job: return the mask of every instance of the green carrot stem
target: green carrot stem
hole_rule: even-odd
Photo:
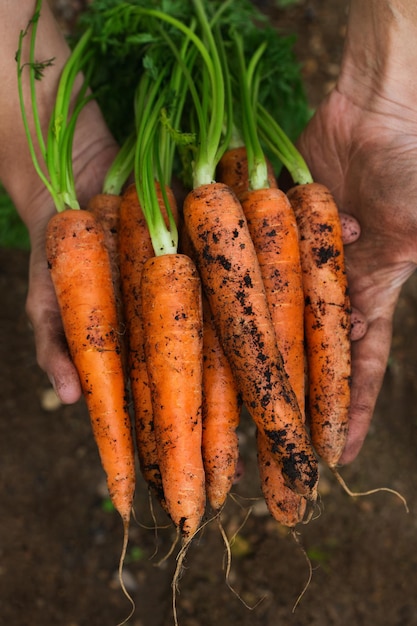
[[[301,154],[282,128],[279,124],[267,110],[260,104],[258,106],[258,123],[262,139],[266,146],[278,157],[289,172],[295,184],[305,184],[313,182],[313,178],[307,165]]]
[[[148,227],[155,254],[158,255],[177,252],[178,234],[173,216],[165,195],[166,208],[169,219],[169,227],[167,228],[159,205],[155,185],[155,173],[160,165],[156,166],[155,161],[159,156],[155,153],[155,146],[158,136],[157,132],[160,122],[161,111],[166,99],[166,90],[162,85],[169,68],[167,67],[152,84],[146,74],[140,82],[137,95],[136,111],[137,117],[137,131],[134,167],[135,180],[138,196]],[[165,181],[160,181],[163,189]]]
[[[102,190],[104,194],[120,195],[122,189],[133,169],[135,149],[135,134],[131,133],[124,142],[112,163],[105,177]]]
[[[43,136],[42,128],[37,101],[35,81],[42,78],[44,69],[52,64],[52,58],[43,63],[35,61],[35,47],[38,21],[43,0],[37,0],[34,14],[25,30],[20,32],[18,50],[16,56],[18,76],[18,88],[20,105],[25,132],[33,165],[41,180],[51,195],[57,210],[62,211],[67,207],[78,209],[72,165],[72,148],[76,122],[82,109],[92,96],[86,96],[87,86],[87,78],[83,80],[80,90],[75,98],[73,96],[75,81],[82,68],[88,64],[91,54],[85,50],[91,37],[91,29],[87,30],[74,49],[65,63],[60,76],[53,109],[48,126],[46,141]],[[25,65],[29,65],[29,79],[32,115],[34,126],[33,137],[30,127],[23,94],[22,74]],[[23,41],[31,27],[29,62],[22,65],[22,51]],[[46,175],[40,163],[35,145],[35,140],[46,170]]]
[[[242,117],[242,132],[246,148],[248,162],[249,178],[250,188],[255,190],[269,187],[267,165],[265,156],[259,139],[256,118],[256,106],[254,102],[253,94],[251,93],[254,82],[255,71],[261,57],[265,50],[265,44],[261,44],[252,57],[248,69],[246,66],[242,37],[235,31],[234,40],[238,59],[239,73],[239,80]]]
[[[41,74],[35,65],[35,56],[34,52],[37,27],[42,0],[37,0],[34,13],[25,30],[22,30],[19,35],[18,48],[16,55],[17,69],[17,77],[19,101],[23,124],[28,143],[29,152],[36,172],[53,199],[55,206],[60,207],[61,200],[58,196],[40,164],[35,147],[35,143],[30,128],[23,91],[23,84],[22,79],[24,66],[28,65],[29,69],[31,101],[31,107],[35,130],[36,139],[43,159],[45,160],[45,146],[40,121],[39,114],[36,103],[35,77],[39,78]],[[32,26],[30,45],[29,58],[29,63],[22,64],[22,52],[23,42],[29,31]],[[50,64],[51,60],[47,62]]]

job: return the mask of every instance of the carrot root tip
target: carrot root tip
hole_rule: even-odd
[[[119,562],[118,575],[119,580],[121,588],[124,594],[129,601],[131,605],[131,609],[127,617],[121,622],[116,626],[122,626],[128,622],[135,612],[136,606],[134,601],[127,589],[125,583],[123,579],[123,568],[127,550],[129,535],[129,518],[123,517],[123,541],[122,550]]]

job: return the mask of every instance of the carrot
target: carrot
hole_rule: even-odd
[[[134,455],[130,421],[127,409],[125,384],[122,369],[120,340],[117,322],[115,298],[112,285],[110,264],[101,227],[88,211],[67,210],[54,216],[48,224],[46,243],[47,259],[61,312],[65,334],[72,359],[77,369],[91,419],[94,436],[98,446],[102,464],[107,476],[109,491],[113,504],[126,524],[130,519],[135,483]]]
[[[126,328],[128,351],[128,367],[134,411],[136,446],[142,475],[162,506],[166,508],[164,497],[156,443],[150,390],[144,348],[144,339],[141,312],[141,279],[143,267],[146,261],[155,255],[146,221],[138,199],[136,186],[133,182],[124,192],[121,200],[119,249],[121,284],[126,323]],[[170,205],[175,216],[177,212],[175,200],[171,190],[167,189]],[[162,208],[163,203],[160,185],[157,184],[158,199]]]
[[[236,152],[236,159],[245,158],[244,166],[236,167],[233,160],[222,158],[223,166],[217,170],[223,177],[221,182],[231,181],[232,189],[240,199],[257,255],[276,337],[283,359],[286,372],[296,396],[302,419],[305,420],[304,403],[305,386],[304,359],[304,301],[296,219],[287,196],[277,188],[277,183],[260,142],[256,125],[256,113],[259,76],[259,62],[264,50],[264,44],[254,52],[247,67],[242,38],[236,32],[234,38],[238,63],[238,90],[235,96],[236,103],[240,108],[241,132],[246,149]],[[285,483],[282,468],[275,461],[265,436],[258,430],[257,434],[258,464],[261,486],[268,507],[273,517],[282,524],[292,527],[303,520],[307,507],[306,499],[289,488]],[[233,169],[239,173],[240,178],[234,178]],[[228,174],[227,163],[232,169],[232,173]]]
[[[350,402],[351,361],[350,338],[350,305],[345,267],[341,227],[337,207],[329,190],[324,186],[314,182],[305,160],[279,125],[263,107],[259,107],[259,123],[262,136],[272,151],[279,157],[290,173],[296,186],[287,193],[295,212],[300,236],[300,249],[303,274],[303,287],[305,294],[305,328],[308,374],[309,420],[313,444],[319,455],[334,471],[345,445],[348,428],[348,413]]]
[[[87,93],[87,76],[74,100],[73,93],[76,78],[88,61],[87,45],[91,35],[91,30],[86,31],[72,52],[64,66],[58,84],[55,102],[48,126],[47,142],[43,137],[34,85],[41,64],[35,62],[34,53],[38,21],[40,16],[41,0],[37,0],[34,15],[27,29],[20,34],[17,56],[19,96],[23,121],[34,166],[40,178],[51,195],[57,210],[48,225],[46,235],[46,252],[70,353],[79,374],[103,465],[107,475],[110,495],[125,524],[125,532],[129,520],[135,483],[133,445],[127,409],[125,383],[122,368],[120,338],[109,256],[104,239],[104,232],[94,216],[88,211],[80,209],[76,194],[72,166],[72,147],[74,132],[78,116],[90,97]],[[22,84],[22,71],[28,65],[31,88],[31,112],[34,119],[34,138],[30,130]],[[29,30],[32,26],[29,63],[21,65],[21,53],[23,41]]]
[[[156,79],[145,74],[134,110],[140,112],[137,121],[137,134],[134,169],[136,190],[149,232],[154,255],[143,264],[140,297],[144,339],[144,347],[150,390],[156,445],[166,509],[182,538],[184,550],[200,526],[206,502],[201,444],[202,430],[202,312],[200,279],[194,264],[188,256],[178,253],[178,230],[163,182],[169,177],[171,156],[163,163],[167,154],[172,154],[170,147],[161,149],[161,140],[170,142],[161,123],[163,109],[171,92],[170,85],[177,72],[172,72],[167,84],[169,66],[164,63],[164,69]],[[155,172],[161,176],[161,189],[166,211],[165,220],[155,184]],[[179,569],[173,579],[178,579]],[[183,559],[178,559],[179,568]]]
[[[304,313],[304,302],[297,227],[294,213],[287,197],[280,189],[274,188],[249,191],[242,203],[243,210],[248,221],[249,230],[256,249],[275,332],[284,363],[285,369],[295,393],[303,421],[305,416]],[[269,509],[275,520],[287,526],[293,526],[304,518],[306,510],[306,503],[303,497],[292,492],[285,484],[281,469],[273,461],[266,441],[262,433],[258,433],[257,439],[258,451],[258,464],[262,490]]]
[[[299,493],[315,500],[318,475],[317,464],[294,393],[284,369],[281,353],[279,352],[257,257],[242,208],[235,195],[228,187],[220,183],[199,186],[189,193],[184,202],[184,220],[195,252],[198,266],[223,347],[232,367],[242,398],[259,429],[266,436],[278,463],[282,465],[286,483]]]
[[[220,511],[230,491],[236,473],[239,454],[239,444],[236,430],[239,424],[242,403],[230,365],[222,347],[215,325],[214,319],[207,299],[203,293],[202,299],[203,307],[203,398],[202,417],[203,421],[202,442],[202,450],[207,498],[210,505],[215,512]],[[188,255],[194,260],[193,248],[185,228],[181,228],[181,252]]]
[[[251,190],[247,167],[239,182],[242,196],[241,203],[256,250],[277,340],[284,360],[284,366],[296,395],[301,414],[304,420],[305,378],[304,351],[304,301],[296,219],[290,203],[285,193],[275,187]],[[285,484],[281,467],[274,461],[267,441],[259,430],[257,434],[258,462],[262,491],[269,510],[275,520],[286,526],[293,527],[306,517],[307,503],[304,497],[297,494]],[[227,171],[225,166],[221,172],[227,176]]]
[[[341,227],[336,204],[327,188],[317,183],[296,186],[287,193],[296,214],[300,237],[300,243],[305,299],[305,324],[309,385],[309,416],[312,442],[319,456],[332,468],[336,466],[345,446],[348,428],[348,415],[350,400],[351,363],[350,354],[350,305],[345,267]]]
[[[296,186],[287,193],[295,210],[300,236],[301,260],[303,272],[303,287],[305,291],[305,305],[307,354],[309,381],[309,406],[312,437],[316,451],[327,464],[344,490],[351,496],[366,496],[383,490],[398,496],[408,512],[407,503],[403,496],[395,490],[385,487],[359,492],[352,492],[339,473],[337,465],[345,445],[348,429],[348,414],[350,402],[351,360],[350,342],[352,338],[351,312],[344,258],[342,235],[342,225],[335,202],[331,193],[325,186],[314,181],[304,158],[274,118],[260,105],[258,109],[259,128],[266,143],[287,168]]]
[[[159,501],[163,504],[163,493],[154,433],[153,428],[153,419],[148,378],[144,352],[144,343],[140,307],[140,285],[143,266],[147,259],[154,255],[152,245],[146,223],[137,198],[136,186],[132,184],[127,188],[122,197],[120,209],[120,228],[119,245],[120,275],[124,314],[126,322],[126,336],[128,368],[134,411],[135,435],[140,467],[143,477],[155,493]]]
[[[216,180],[225,184],[232,188],[240,201],[249,190],[249,178],[247,150],[245,146],[238,146],[240,147],[229,148],[222,156],[217,166],[216,173]],[[272,165],[268,160],[267,165],[267,170],[268,176],[267,180],[270,188],[278,187]]]
[[[185,540],[190,539],[198,529],[204,512],[205,500],[204,470],[201,451],[202,427],[201,419],[202,403],[202,312],[200,279],[193,263],[187,255],[173,254],[165,254],[148,260],[143,267],[141,296],[145,339],[145,351],[151,388],[154,423],[164,494],[170,516]]]
[[[207,498],[214,511],[220,511],[229,493],[235,477],[239,455],[239,445],[237,431],[240,419],[241,401],[230,365],[225,355],[215,327],[214,321],[207,300],[203,298],[203,417],[202,450],[206,481]]]
[[[277,188],[250,190],[242,202],[243,211],[247,220],[249,231],[256,250],[273,323],[279,347],[283,356],[285,368],[295,393],[301,413],[304,414],[305,374],[304,359],[304,303],[302,277],[298,240],[298,231],[295,216],[286,194]]]
[[[204,465],[207,499],[214,511],[220,511],[226,500],[236,475],[239,452],[239,444],[236,430],[239,424],[242,402],[231,367],[222,347],[215,325],[214,319],[207,299],[203,293],[202,301],[203,305],[203,412],[202,452]],[[185,228],[181,228],[181,251],[194,259],[193,248]]]
[[[259,121],[262,135],[270,147],[286,166],[296,185],[287,194],[295,212],[299,231],[301,261],[303,273],[303,287],[305,295],[305,331],[307,355],[309,420],[313,445],[320,456],[334,472],[346,443],[350,400],[351,364],[350,315],[351,311],[345,267],[341,225],[337,207],[330,192],[325,186],[314,182],[308,167],[300,153],[279,125],[265,109],[259,107]]]
[[[42,64],[34,60],[37,27],[41,12],[41,0],[37,0],[34,14],[26,30],[20,33],[17,60],[19,98],[25,132],[35,170],[51,196],[57,211],[48,224],[46,234],[46,254],[71,358],[77,370],[90,417],[93,432],[106,475],[110,497],[123,522],[123,544],[119,565],[119,579],[122,589],[132,606],[131,616],[134,609],[134,603],[125,586],[122,576],[122,569],[127,547],[129,524],[135,488],[135,465],[133,440],[128,410],[115,296],[109,254],[105,244],[104,231],[91,212],[81,209],[76,195],[72,164],[72,145],[78,115],[91,97],[87,92],[88,71],[79,91],[74,93],[76,79],[80,71],[85,68],[90,56],[86,50],[92,31],[86,30],[62,68],[45,141],[36,98],[35,81],[50,63]],[[25,67],[29,67],[30,100],[34,131],[30,129],[21,73]],[[31,28],[29,62],[23,64],[21,59],[23,40]]]

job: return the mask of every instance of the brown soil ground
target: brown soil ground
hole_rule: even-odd
[[[308,577],[306,558],[290,534],[271,519],[260,498],[251,424],[242,425],[242,452],[246,470],[223,514],[223,524],[228,537],[235,536],[230,579],[236,594],[226,586],[224,574],[224,548],[216,522],[207,525],[192,546],[180,584],[178,611],[180,626],[288,626],[417,626],[417,522],[416,456],[417,444],[416,369],[417,280],[413,277],[406,286],[398,306],[391,357],[369,437],[358,459],[342,473],[354,491],[386,485],[398,490],[408,499],[409,515],[396,497],[384,492],[363,498],[350,498],[326,471],[322,471],[320,514],[300,530],[299,539],[309,554],[314,568],[311,583],[294,613],[292,608]],[[0,625],[27,626],[114,626],[126,616],[130,608],[117,583],[117,568],[123,529],[117,514],[107,509],[103,476],[84,405],[50,407],[50,384],[36,364],[33,338],[24,311],[27,283],[28,254],[4,249],[0,251],[0,346],[2,415],[0,420],[1,498],[0,533]],[[172,626],[171,585],[175,556],[158,566],[158,562],[168,551],[174,535],[161,510],[155,511],[161,527],[156,535],[143,482],[139,482],[136,500],[137,521],[132,524],[126,568],[126,582],[138,606],[130,626]],[[317,105],[335,80],[342,51],[347,2],[336,0],[301,1],[291,8],[280,10],[264,5],[282,27],[298,33],[297,53],[302,62],[311,106]],[[82,3],[55,2],[64,27],[71,20]]]

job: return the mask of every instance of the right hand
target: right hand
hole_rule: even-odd
[[[417,263],[417,169],[417,115],[410,109],[393,106],[393,101],[375,96],[367,107],[355,104],[348,95],[336,88],[320,106],[300,139],[299,147],[309,166],[315,180],[329,186],[341,211],[356,217],[362,230],[359,239],[345,248],[349,289],[352,305],[365,322],[365,335],[352,343],[352,383],[349,433],[341,464],[351,462],[357,455],[366,436],[383,379],[390,350],[393,318],[402,285],[415,270]]]

